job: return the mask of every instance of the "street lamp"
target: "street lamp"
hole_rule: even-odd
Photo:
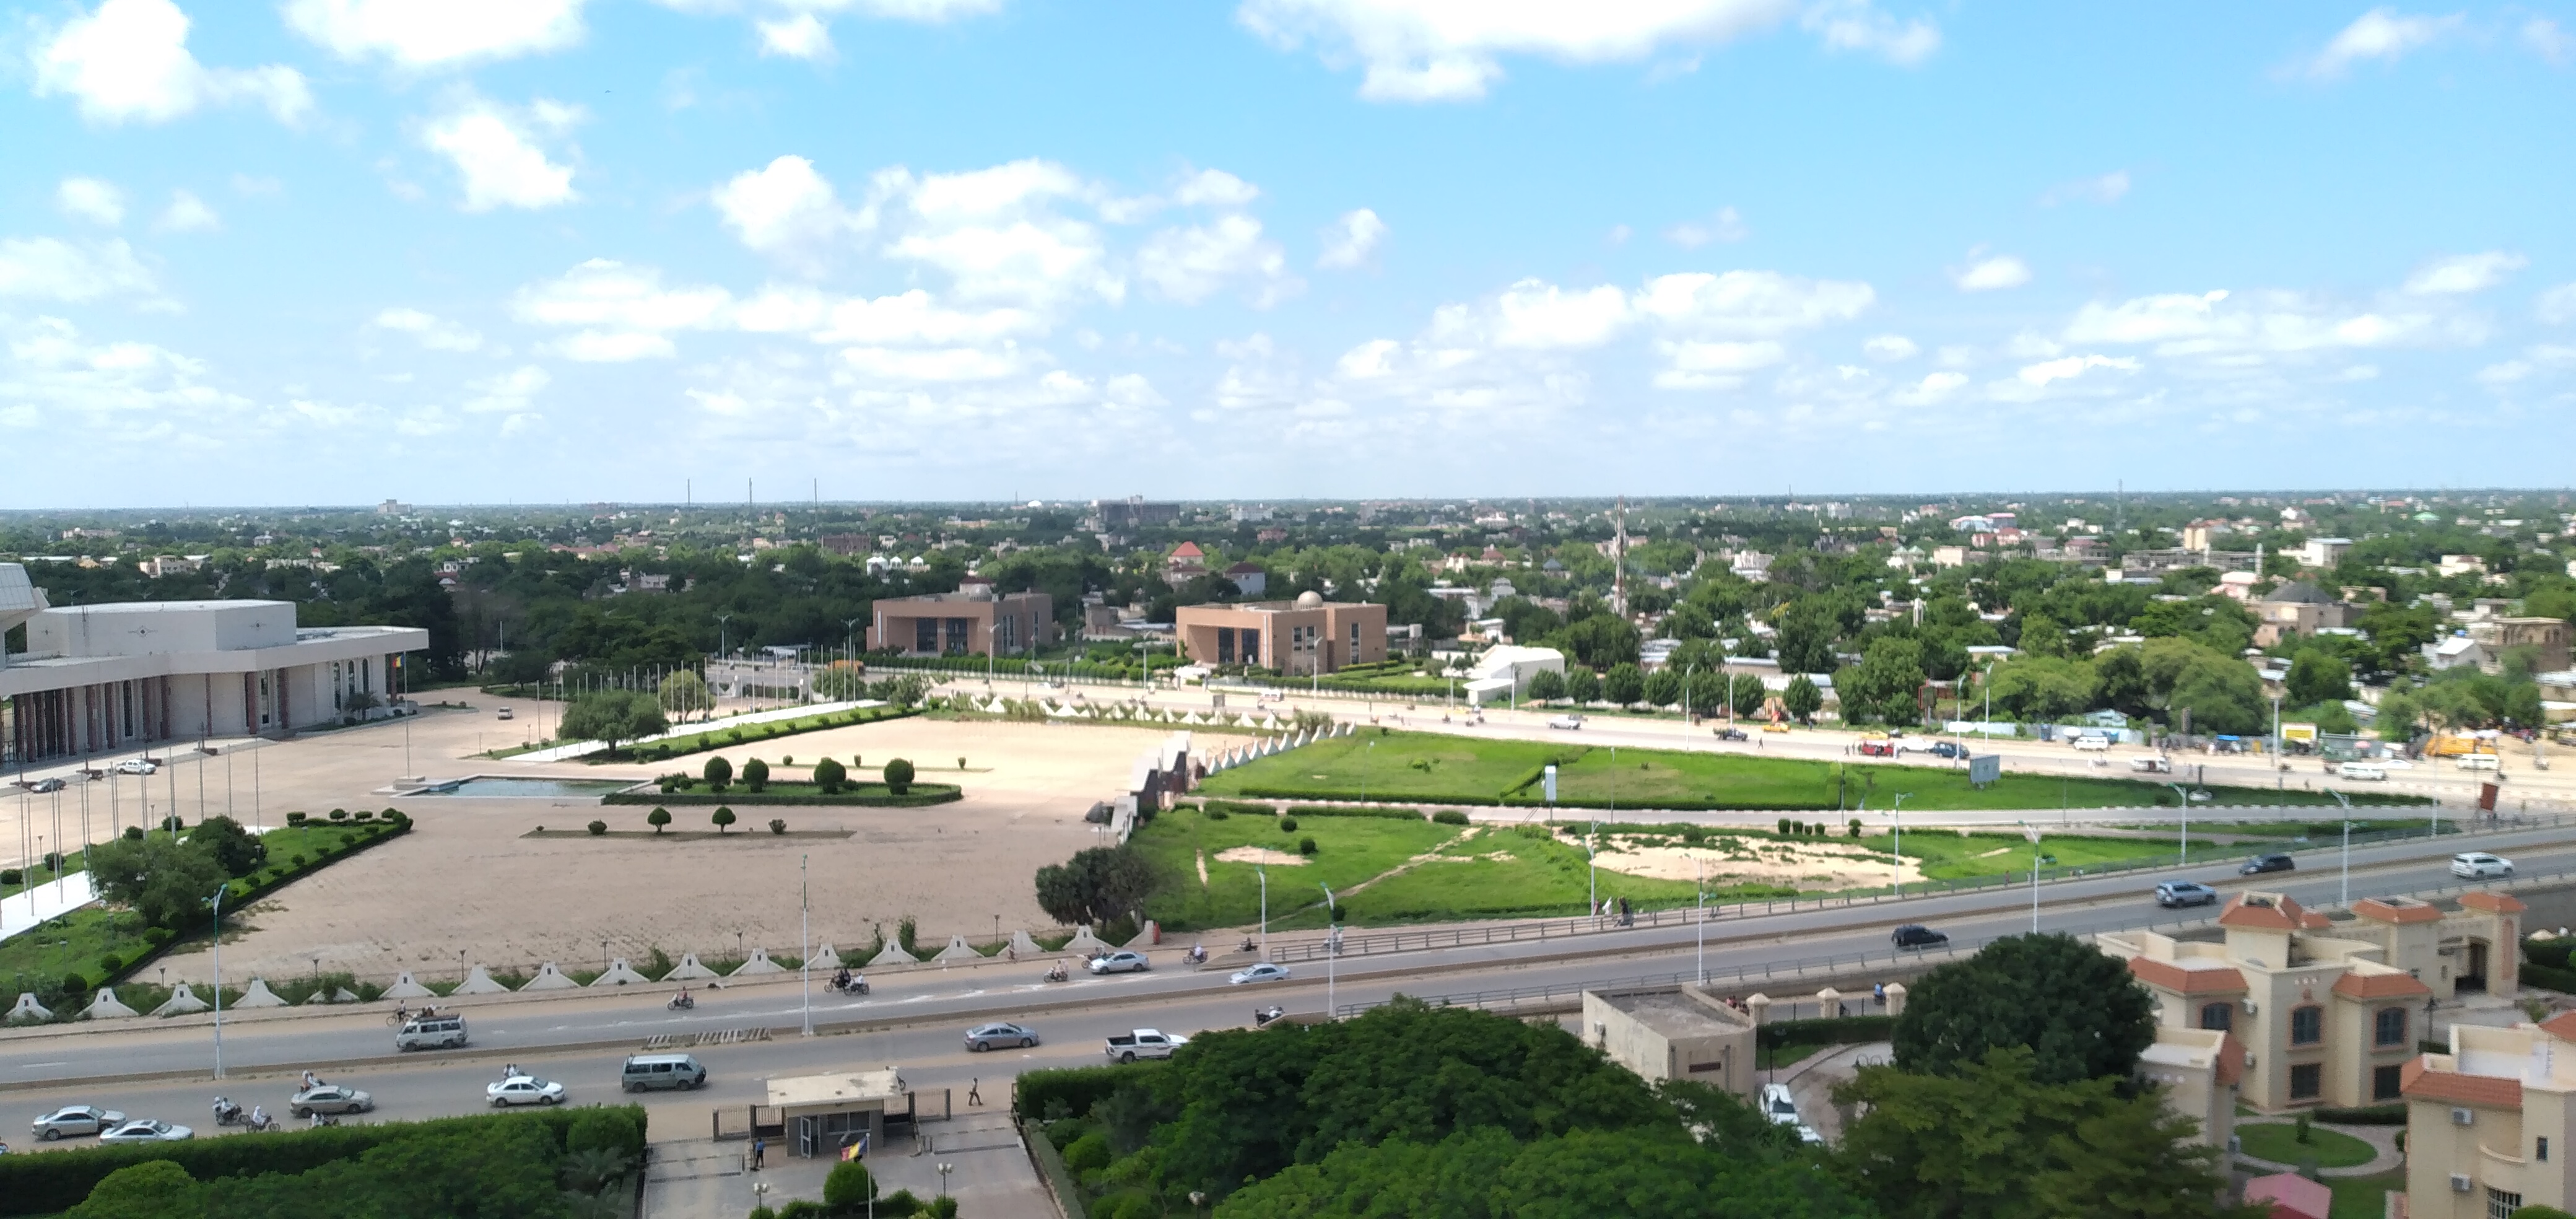
[[[2349,907],[2349,853],[2351,832],[2355,823],[2349,819],[2350,801],[2340,792],[2330,788],[2326,791],[2339,802],[2346,816],[2342,823],[2341,872],[2339,890],[2339,905]]]
[[[1894,797],[1894,809],[1891,815],[1893,828],[1891,858],[1893,896],[1902,899],[1901,812],[1902,801],[1912,793],[1896,793]]]
[[[1704,859],[1694,852],[1693,857],[1695,868],[1697,944],[1696,975],[1701,986],[1705,986],[1707,978],[1705,967],[1705,918],[1706,900]]]
[[[948,1181],[950,1174],[954,1172],[956,1166],[949,1162],[942,1162],[937,1165],[937,1171],[941,1179],[940,1196],[945,1197],[948,1191]]]
[[[220,924],[222,899],[229,886],[228,881],[217,889],[212,897],[214,916],[214,943],[213,950],[214,996],[214,1076],[218,1081],[224,1078],[221,1037],[222,995],[220,956],[221,932]]]
[[[1257,870],[1260,882],[1261,904],[1260,932],[1261,936],[1261,961],[1268,962],[1267,921],[1267,894],[1266,863],[1258,863]]]
[[[1319,885],[1323,890],[1328,906],[1328,921],[1326,945],[1328,980],[1328,998],[1326,1012],[1327,1019],[1335,1018],[1337,1011],[1335,1003],[1335,966],[1339,945],[1337,918],[1337,905],[1329,885]]]
[[[2181,808],[2180,821],[2180,837],[2178,859],[2178,866],[2188,866],[2188,806],[2190,802],[2189,793],[2178,783],[2169,783],[2165,785],[2176,791]]]

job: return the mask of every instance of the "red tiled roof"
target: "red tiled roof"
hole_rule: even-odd
[[[2496,913],[2520,913],[2528,910],[2526,904],[2508,894],[2481,892],[2472,892],[2461,897],[2460,903],[2463,907]]]
[[[2286,1219],[2293,1216],[2303,1219],[2326,1219],[2331,1208],[2332,1190],[2327,1186],[2292,1173],[2282,1173],[2253,1178],[2246,1182],[2242,1194],[2248,1203],[2267,1202],[2272,1204],[2269,1213],[2273,1219]]]
[[[2246,1068],[2246,1055],[2242,1044],[2230,1032],[2223,1035],[2219,1056],[2215,1069],[2216,1081],[2220,1086],[2234,1086],[2240,1083]]]
[[[2576,1011],[2570,1011],[2556,1016],[2537,1025],[2541,1030],[2561,1040],[2576,1041]]]
[[[1200,558],[1204,557],[1204,552],[1191,541],[1183,541],[1170,555],[1174,558]]]
[[[2522,1102],[2522,1086],[2518,1079],[2461,1074],[2456,1072],[2431,1070],[2427,1055],[2419,1055],[2401,1066],[2401,1093],[2410,1099],[2418,1098],[2449,1103],[2519,1110]]]
[[[2321,913],[2313,911],[2306,911],[2301,917],[2301,927],[2305,930],[2323,930],[2332,928],[2332,919]]]
[[[2374,898],[2367,898],[2352,904],[2351,909],[2355,915],[2383,922],[2406,924],[2411,923],[2438,922],[2442,914],[2432,906],[2419,903],[2396,904]]]
[[[2429,987],[2410,975],[2402,973],[2364,975],[2356,972],[2346,972],[2332,987],[2334,994],[2364,1000],[2427,995],[2431,993]]]
[[[2290,931],[2299,929],[2303,910],[2295,901],[2286,897],[2279,897],[2261,904],[2253,904],[2247,895],[2241,894],[2231,900],[2217,920],[2221,926]]]
[[[2242,974],[2234,968],[2190,969],[2169,962],[2134,956],[2128,963],[2131,973],[2146,984],[2185,995],[2241,993],[2248,989]]]

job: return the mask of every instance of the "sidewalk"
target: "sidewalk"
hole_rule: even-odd
[[[0,901],[0,940],[13,937],[56,917],[96,900],[88,872],[70,874],[49,884],[38,885]]]

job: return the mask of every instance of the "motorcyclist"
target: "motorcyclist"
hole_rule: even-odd
[[[263,1105],[254,1105],[249,1123],[251,1129],[258,1131],[267,1130],[271,1124],[270,1120],[266,1114]]]
[[[219,1124],[229,1124],[238,1117],[241,1111],[237,1104],[222,1096],[218,1096],[213,1103],[212,1108]]]
[[[846,968],[840,968],[835,974],[832,980],[832,987],[838,991],[845,991],[849,989],[852,977],[851,971]]]

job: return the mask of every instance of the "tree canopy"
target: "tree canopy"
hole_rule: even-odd
[[[1952,1075],[1981,1063],[1998,1047],[2027,1047],[2034,1055],[2031,1072],[2040,1083],[2055,1084],[2102,1077],[2126,1077],[2154,1035],[2152,999],[2121,962],[2071,935],[2014,935],[1992,942],[1971,957],[1934,968],[1914,983],[1893,1035],[1895,1065],[1908,1072]]]
[[[1134,849],[1123,845],[1080,850],[1066,864],[1041,866],[1035,877],[1037,903],[1049,916],[1065,924],[1100,926],[1139,910],[1154,887],[1151,865]]]

